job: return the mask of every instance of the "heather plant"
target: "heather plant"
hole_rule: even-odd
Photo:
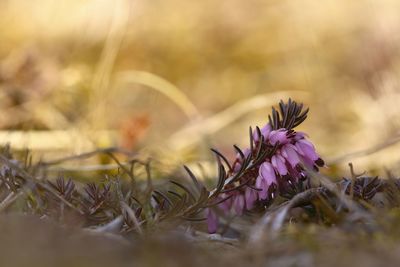
[[[321,227],[340,227],[348,229],[357,225],[357,230],[367,234],[393,231],[392,225],[398,221],[395,212],[383,221],[380,217],[381,212],[396,210],[400,205],[400,180],[391,175],[386,179],[356,173],[350,163],[350,176],[330,179],[318,172],[326,166],[307,134],[295,129],[307,119],[308,110],[300,104],[290,99],[279,103],[278,108],[273,108],[265,126],[249,128],[249,146],[243,149],[234,145],[235,157],[231,160],[216,149],[211,149],[215,155],[218,172],[217,182],[214,187],[206,186],[208,182],[196,176],[190,168],[183,166],[188,174],[182,176],[178,173],[169,174],[167,179],[156,178],[163,175],[156,161],[144,160],[117,148],[104,149],[48,162],[32,162],[28,152],[20,159],[12,153],[10,147],[3,148],[0,155],[0,212],[11,212],[38,217],[40,220],[57,222],[58,225],[80,227],[84,232],[110,238],[118,243],[135,242],[156,236],[169,239],[172,231],[174,243],[177,234],[187,240],[212,240],[235,246],[244,239],[250,246],[262,247],[263,242],[277,240],[277,236],[291,227],[300,227],[311,223]],[[108,157],[118,165],[118,172],[103,173],[101,182],[84,182],[68,178],[66,173],[53,176],[49,170],[52,165],[73,159],[80,159],[99,154]],[[245,253],[254,253],[245,249]]]
[[[354,199],[369,201],[378,193],[389,187],[393,190],[398,190],[397,179],[392,186],[378,178],[361,177],[354,174],[352,178],[345,178],[336,184],[329,184],[320,177],[315,183],[319,168],[326,166],[306,133],[296,131],[296,127],[306,120],[308,112],[302,105],[290,99],[286,102],[280,101],[278,109],[272,108],[272,113],[263,127],[249,128],[249,146],[243,150],[234,144],[236,156],[233,162],[216,149],[211,149],[216,156],[218,175],[216,187],[209,189],[186,165],[185,168],[192,182],[190,183],[179,177],[171,179],[171,183],[155,182],[151,175],[152,169],[150,162],[132,158],[128,162],[130,167],[121,163],[115,153],[125,153],[113,148],[86,154],[104,153],[117,162],[120,166],[118,175],[105,175],[101,183],[80,183],[71,179],[45,177],[48,166],[63,160],[57,160],[52,163],[40,162],[34,165],[26,155],[23,161],[15,160],[9,148],[5,148],[1,156],[2,166],[0,172],[2,199],[1,209],[23,206],[25,212],[54,219],[63,223],[78,223],[86,227],[100,227],[118,221],[119,231],[142,233],[144,229],[151,229],[164,222],[181,222],[185,226],[189,222],[207,222],[208,233],[217,233],[221,218],[226,228],[233,217],[245,216],[250,213],[259,215],[267,214],[281,204],[304,207],[309,215],[324,214],[314,202],[317,198],[331,208],[346,212],[352,204],[342,197],[345,193]],[[145,180],[138,180],[133,172],[140,167],[146,175]]]
[[[261,128],[257,127],[255,131],[250,128],[250,147],[243,150],[234,145],[237,152],[236,160],[232,164],[220,153],[214,150],[218,157],[222,158],[227,167],[228,171],[224,170],[221,163],[220,167],[222,173],[227,173],[224,179],[224,186],[217,198],[218,204],[216,208],[226,214],[232,211],[238,215],[242,215],[245,210],[251,210],[257,203],[267,206],[272,202],[276,194],[289,198],[308,187],[309,181],[306,170],[311,168],[318,172],[318,168],[324,166],[324,162],[317,153],[313,144],[307,140],[307,135],[301,132],[297,132],[293,129],[302,123],[307,117],[308,109],[303,110],[303,106],[289,99],[288,103],[279,102],[279,112],[274,108],[267,124]],[[207,213],[209,232],[216,232],[218,217],[213,209],[209,209]]]

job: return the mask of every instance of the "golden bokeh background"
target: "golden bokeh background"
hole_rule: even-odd
[[[347,169],[347,162],[352,161],[358,170],[383,171],[387,169],[397,171],[400,159],[398,142],[400,138],[400,2],[395,0],[361,0],[357,1],[331,0],[320,1],[254,0],[187,1],[181,0],[118,0],[114,1],[92,0],[43,0],[39,1],[7,0],[0,3],[0,144],[10,143],[15,150],[29,148],[42,157],[50,157],[56,154],[74,154],[92,150],[98,147],[119,146],[177,163],[206,160],[212,158],[207,149],[211,145],[227,153],[233,143],[246,146],[248,126],[265,124],[271,106],[281,99],[293,98],[304,103],[311,108],[309,118],[300,129],[306,131],[328,163],[341,169]]]

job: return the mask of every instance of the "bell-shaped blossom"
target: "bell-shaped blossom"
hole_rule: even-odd
[[[255,186],[261,191],[258,191],[258,197],[260,200],[264,200],[267,199],[269,186],[268,186],[267,182],[263,177],[259,176],[258,176],[256,180]]]
[[[282,156],[288,161],[291,166],[291,167],[296,168],[297,165],[301,162],[299,156],[298,151],[297,153],[296,147],[292,144],[287,144],[282,147],[281,152]]]
[[[271,132],[269,135],[269,140],[270,144],[275,145],[279,142],[279,144],[284,144],[288,143],[289,140],[287,134],[287,130],[285,129],[281,129],[272,131]]]
[[[208,228],[209,233],[215,233],[218,227],[219,221],[218,216],[216,210],[223,214],[228,215],[232,209],[234,199],[228,195],[224,193],[216,198],[216,202],[220,202],[212,208],[208,208],[206,209],[206,213]],[[244,204],[239,203],[238,204],[241,208],[243,210],[242,204],[243,206]],[[234,210],[239,210],[238,208]],[[236,191],[235,194],[237,194]]]
[[[208,232],[210,233],[214,233],[217,231],[218,227],[218,217],[216,213],[210,208],[209,207],[206,211],[207,219]]]
[[[279,175],[283,176],[287,175],[288,171],[285,163],[285,159],[279,154],[275,154],[277,155],[272,156],[271,161],[271,163],[274,168],[279,174]]]
[[[258,191],[252,188],[248,187],[246,187],[245,192],[245,200],[246,208],[247,210],[251,210],[253,208],[258,196],[257,193]]]
[[[256,180],[256,187],[262,190],[258,192],[258,194],[259,198],[263,200],[267,198],[268,196],[268,191],[271,185],[273,184],[277,184],[277,179],[274,168],[273,168],[272,164],[268,162],[265,162],[260,166],[259,171],[259,175],[257,179]]]
[[[272,184],[272,183],[276,183],[276,175],[273,167],[271,163],[267,162],[264,162],[260,167],[259,171],[259,175],[266,181],[268,186]]]
[[[225,214],[228,214],[230,212],[232,205],[233,200],[232,196],[226,195],[228,194],[223,193],[218,199],[219,200],[226,199],[226,200],[220,203],[219,203],[217,207]]]
[[[296,147],[298,152],[305,157],[306,157],[314,161],[318,160],[319,158],[319,157],[316,152],[315,149],[314,145],[310,142],[304,139],[300,139],[302,140],[298,140],[295,145]]]

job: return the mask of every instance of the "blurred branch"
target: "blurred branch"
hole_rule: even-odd
[[[55,167],[50,167],[46,169],[47,171],[56,172],[83,172],[100,171],[115,170],[122,167],[120,166],[128,166],[132,163],[128,162],[126,163],[121,163],[121,165],[117,164],[97,164],[93,165],[75,166],[64,165]]]
[[[185,113],[188,118],[192,120],[200,117],[200,113],[195,106],[191,101],[181,90],[171,83],[164,79],[156,75],[147,72],[130,70],[118,73],[116,77],[116,83],[128,84],[135,83],[144,85],[161,93],[167,97],[171,100]]]
[[[297,99],[302,100],[308,97],[309,93],[305,91],[280,91],[277,92],[259,95],[243,100],[212,116],[195,122],[187,126],[173,134],[168,141],[170,147],[177,150],[181,150],[200,142],[205,135],[213,134],[227,126],[245,114],[255,110],[271,106],[281,99],[292,97]]]
[[[110,89],[109,88],[111,74],[119,51],[129,26],[129,19],[131,15],[132,1],[123,0],[114,1],[113,19],[112,19],[109,31],[107,35],[102,53],[98,63],[91,87],[94,92],[90,100],[90,104],[93,108],[89,116],[92,125],[105,121],[101,119],[107,115],[107,101],[109,98]],[[97,124],[95,128],[99,128]]]
[[[366,156],[371,155],[387,148],[396,144],[400,142],[400,134],[397,134],[397,135],[385,142],[376,145],[366,149],[353,152],[337,157],[326,161],[330,164],[336,164],[352,159]]]
[[[0,131],[0,145],[4,146],[9,143],[13,148],[19,150],[28,148],[34,150],[44,150],[71,149],[71,144],[75,145],[80,144],[82,148],[92,148],[93,144],[88,140],[86,135],[84,135],[77,131],[69,130],[56,130],[52,131]],[[105,131],[95,131],[90,132],[92,139],[97,140],[106,138],[113,135],[113,131],[103,130]]]
[[[85,153],[82,153],[82,154],[65,157],[58,159],[50,161],[39,163],[42,165],[53,165],[73,160],[79,160],[84,159],[100,154],[104,154],[115,153],[115,152],[123,154],[128,156],[132,156],[136,154],[117,147],[111,147],[109,148],[99,149]]]

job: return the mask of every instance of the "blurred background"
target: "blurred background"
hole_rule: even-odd
[[[357,1],[331,0],[320,1],[252,0],[187,1],[179,0],[115,0],[43,0],[39,1],[2,0],[0,6],[0,145],[10,143],[15,150],[31,149],[37,158],[50,159],[56,156],[78,154],[102,147],[118,146],[142,155],[151,155],[168,165],[207,161],[213,157],[207,148],[214,147],[232,155],[231,144],[237,144],[244,148],[248,141],[248,126],[265,125],[272,105],[276,105],[280,99],[292,98],[310,107],[309,119],[299,128],[308,133],[322,156],[331,167],[328,171],[347,170],[347,163],[352,161],[358,171],[384,172],[387,168],[398,174],[400,139],[400,89],[399,85],[400,61],[400,2],[396,0],[361,0]]]

